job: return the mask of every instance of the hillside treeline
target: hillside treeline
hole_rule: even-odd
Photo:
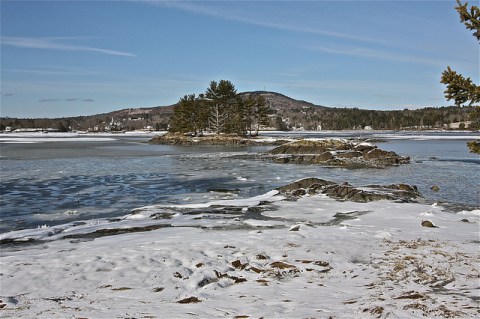
[[[231,116],[227,121],[226,115],[211,116],[212,113],[190,114],[191,109],[189,103],[206,103],[210,105],[208,112],[215,110],[211,100],[204,97],[187,95],[183,98],[175,106],[129,109],[89,116],[50,119],[46,118],[38,119],[0,118],[0,130],[39,129],[51,129],[61,131],[77,130],[82,131],[126,131],[142,129],[155,130],[165,130],[173,128],[181,132],[209,129],[226,131],[267,129],[284,130],[302,129],[309,130],[344,130],[361,129],[368,127],[379,130],[400,130],[445,129],[452,128],[480,130],[480,106],[460,107],[455,106],[433,107],[411,110],[407,109],[390,111],[367,110],[355,108],[333,108],[314,105],[308,102],[295,100],[278,93],[258,91],[238,94],[239,98],[250,103],[262,96],[265,101],[265,107],[256,115],[250,112],[235,115],[243,119],[239,125],[235,125],[235,117]],[[186,121],[184,115],[196,116],[198,123],[196,128],[190,120]],[[179,111],[178,115],[175,119],[174,108]]]
[[[474,119],[469,116],[476,107],[451,107],[427,108],[412,110],[384,111],[366,110],[355,108],[323,108],[317,109],[313,107],[306,109],[296,109],[279,111],[277,115],[283,118],[286,122],[288,128],[291,129],[302,127],[307,130],[314,130],[318,129],[327,130],[338,130],[361,129],[368,127],[378,130],[394,130],[450,128],[450,123],[460,123],[459,128],[480,129],[480,125],[479,118]],[[466,123],[473,120],[469,126],[461,123]]]

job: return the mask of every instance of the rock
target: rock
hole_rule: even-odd
[[[430,188],[430,189],[435,192],[438,192],[440,189],[440,187],[435,185]]]
[[[359,143],[345,140],[335,139],[327,139],[323,140],[303,140],[287,143],[276,147],[267,154],[262,157],[280,163],[311,164],[317,164],[337,166],[343,166],[351,168],[370,167],[383,167],[410,163],[409,157],[404,157],[400,156],[394,152],[382,150],[371,144],[367,143]]]
[[[248,267],[248,263],[243,263],[239,260],[236,260],[231,263],[233,267],[236,267],[234,268],[242,270],[246,268],[247,265]]]
[[[473,153],[480,154],[480,140],[475,140],[467,142],[467,146],[469,149],[471,153]]]
[[[305,178],[284,186],[277,188],[277,189],[281,194],[285,194],[292,193],[297,190],[301,189],[306,190],[314,187],[316,188],[320,188],[324,186],[330,185],[334,185],[335,183],[321,179],[315,178]]]
[[[300,229],[300,225],[296,224],[298,225],[294,225],[290,227],[289,231],[299,231]]]
[[[294,200],[306,195],[320,194],[324,194],[330,197],[341,200],[348,200],[356,202],[367,202],[388,199],[386,200],[409,201],[422,196],[417,190],[417,187],[405,184],[394,184],[385,186],[379,185],[370,185],[359,188],[354,187],[348,183],[339,184],[321,179],[315,178],[306,178],[281,187],[277,188],[281,195],[287,197],[287,199]]]
[[[300,197],[306,194],[306,190],[302,189],[296,189],[298,190],[294,190],[292,193],[292,196],[296,197]]]
[[[461,222],[469,223],[470,221],[467,219],[461,219]]]
[[[226,273],[222,273],[216,270],[214,270],[215,274],[218,279],[226,278],[234,281],[235,284],[245,282],[247,281],[247,279],[242,277],[232,276]]]
[[[363,155],[363,153],[358,151],[350,151],[352,152],[339,153],[337,154],[337,158],[355,158],[362,157]],[[332,154],[330,153],[329,153],[330,155]],[[333,159],[333,154],[332,157]]]
[[[190,297],[177,301],[177,303],[183,304],[198,303],[202,301],[196,297],[192,296],[193,297]]]
[[[269,265],[273,268],[284,269],[292,269],[296,268],[295,266],[279,261],[275,262],[273,262]]]
[[[438,226],[434,225],[433,222],[432,222],[428,220],[423,220],[421,223],[421,224],[423,227],[438,228]]]

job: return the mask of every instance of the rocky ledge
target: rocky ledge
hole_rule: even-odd
[[[154,144],[158,144],[186,146],[196,145],[211,146],[250,146],[263,145],[265,146],[270,145],[280,145],[289,141],[265,138],[256,136],[257,137],[249,137],[237,135],[222,134],[218,135],[191,136],[180,133],[168,133],[164,135],[155,137],[150,140],[149,143]]]
[[[422,197],[418,191],[416,186],[412,186],[407,184],[377,185],[370,185],[359,187],[354,187],[347,182],[340,184],[325,180],[316,178],[306,178],[278,188],[279,193],[290,200],[295,200],[306,195],[323,194],[335,199],[352,201],[357,202],[367,202],[381,200],[391,200],[405,202],[409,202]]]
[[[353,168],[372,167],[376,167],[380,168],[388,166],[393,166],[410,163],[410,158],[401,156],[394,152],[382,150],[373,144],[362,142],[357,142],[341,139],[326,139],[324,140],[302,140],[288,143],[278,146],[266,154],[264,158],[272,160],[278,163],[313,164],[317,164],[337,166],[343,166]]]

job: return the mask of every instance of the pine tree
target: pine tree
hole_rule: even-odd
[[[460,20],[464,23],[467,29],[474,31],[473,35],[480,41],[480,9],[475,6],[470,7],[470,13],[467,8],[468,3],[463,4],[458,0],[457,1],[458,6],[454,8],[458,11],[460,16]]]
[[[196,135],[198,131],[203,129],[202,123],[201,112],[200,104],[198,98],[196,98],[195,94],[192,94],[183,96],[174,108],[174,114],[171,122],[171,126],[170,131],[177,132],[186,133],[190,132]]]
[[[441,83],[445,84],[447,87],[444,92],[447,100],[454,100],[456,106],[460,106],[465,103],[469,101],[469,106],[475,103],[480,102],[480,88],[474,84],[470,78],[465,78],[460,74],[453,70],[448,66],[446,70],[442,74]]]
[[[269,124],[268,114],[270,110],[269,106],[266,104],[266,100],[263,96],[259,95],[255,100],[255,120],[256,124],[255,131],[255,135],[258,135],[259,133],[260,126],[265,126]]]
[[[256,100],[250,93],[243,101],[244,109],[245,122],[245,126],[246,132],[247,130],[251,136],[254,123],[255,101]]]
[[[208,103],[210,108],[209,124],[210,128],[217,134],[224,133],[228,133],[231,131],[233,115],[234,115],[236,98],[237,94],[234,85],[229,81],[225,80],[221,80],[217,83],[216,81],[211,81],[209,87],[205,93],[205,99]]]
[[[480,101],[480,87],[474,84],[470,78],[466,78],[460,74],[458,74],[449,67],[442,73],[441,82],[447,86],[446,90],[444,91],[446,100],[455,100],[455,105],[460,106],[465,103],[469,102],[469,106]],[[480,11],[478,7],[474,6],[470,7],[470,13],[467,8],[468,3],[463,4],[458,0],[457,1],[458,6],[454,8],[459,12],[461,22],[465,24],[467,28],[474,31],[474,35],[480,42]]]

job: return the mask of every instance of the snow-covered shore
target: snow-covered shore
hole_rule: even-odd
[[[264,196],[245,201],[218,201],[213,204],[183,207],[205,209],[189,214],[180,213],[181,205],[168,214],[168,207],[152,206],[141,208],[125,220],[141,220],[156,213],[165,221],[165,227],[146,232],[128,233],[91,239],[81,237],[49,241],[19,249],[7,245],[1,252],[1,271],[0,316],[6,318],[250,318],[364,318],[377,317],[400,318],[473,318],[479,316],[479,233],[480,211],[445,212],[441,206],[412,203],[401,203],[384,200],[366,203],[357,203],[333,200],[322,194],[302,197],[297,201],[283,201],[281,196],[271,192]],[[223,214],[214,209],[221,205],[240,208]],[[428,220],[438,227],[421,227],[422,220]],[[271,203],[259,211],[259,200]]]

